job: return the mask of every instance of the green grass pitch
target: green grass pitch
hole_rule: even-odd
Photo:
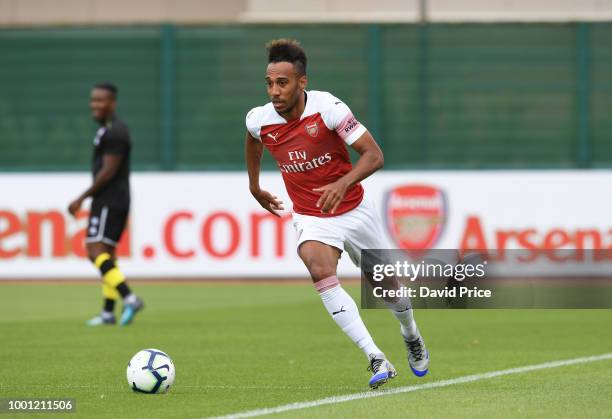
[[[93,284],[0,284],[0,398],[76,398],[76,413],[67,417],[152,418],[200,418],[366,391],[368,378],[366,359],[338,329],[324,309],[312,286],[305,284],[134,284],[134,288],[145,300],[147,307],[130,327],[87,328],[83,322],[100,308],[100,287]],[[396,320],[385,310],[366,310],[362,315],[377,343],[398,369],[399,376],[384,388],[406,386],[515,367],[612,352],[612,310],[420,310],[415,314],[432,356],[430,374],[420,380],[410,373]],[[497,417],[612,417],[612,359],[590,363],[517,374],[480,381],[282,413],[274,417],[425,417],[482,418]],[[175,363],[177,375],[174,387],[165,395],[144,395],[131,392],[125,377],[127,362],[136,351],[153,346],[167,352]],[[352,285],[346,288],[357,297],[359,287]]]

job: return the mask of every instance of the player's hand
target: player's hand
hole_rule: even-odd
[[[320,208],[322,213],[329,213],[334,214],[341,203],[345,195],[349,185],[341,179],[337,181],[322,187],[313,189],[314,192],[319,192],[322,194],[317,203],[317,208]]]
[[[82,205],[83,200],[79,198],[70,203],[69,207],[68,205],[68,210],[70,214],[74,217],[76,217],[77,213],[80,209]]]
[[[273,195],[267,191],[259,189],[255,190],[251,190],[251,192],[254,197],[264,209],[265,209],[276,216],[281,217],[281,215],[276,211],[280,211],[284,210],[283,202]]]

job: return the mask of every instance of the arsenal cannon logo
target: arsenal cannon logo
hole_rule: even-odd
[[[423,185],[406,185],[397,187],[388,192],[385,205],[386,224],[390,234],[400,248],[408,250],[422,250],[432,248],[440,237],[446,221],[446,201],[443,191],[435,187]]]
[[[318,127],[317,122],[313,122],[313,123],[305,125],[305,128],[308,134],[312,137],[316,137],[318,134]]]

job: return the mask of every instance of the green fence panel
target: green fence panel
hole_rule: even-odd
[[[612,24],[594,24],[591,31],[591,53],[590,82],[591,88],[590,105],[591,109],[590,120],[592,139],[592,158],[594,166],[605,166],[609,167],[612,163]]]
[[[2,136],[0,150],[0,168],[34,170],[52,169],[64,170],[89,168],[96,126],[89,114],[89,95],[92,84],[98,81],[111,80],[119,85],[119,114],[128,122],[135,144],[134,163],[142,167],[158,167],[160,160],[160,54],[158,29],[83,28],[79,29],[17,30],[0,30],[0,132]]]
[[[465,25],[385,26],[382,48],[383,82],[383,138],[386,154],[387,167],[458,168],[488,168],[571,167],[575,165],[575,50],[572,27],[567,25]]]
[[[137,169],[171,170],[243,169],[244,117],[250,108],[267,102],[264,78],[266,63],[264,44],[272,38],[291,37],[299,39],[309,56],[309,89],[328,90],[350,105],[356,116],[373,132],[385,151],[387,168],[539,168],[608,167],[612,165],[612,119],[608,116],[612,101],[612,24],[608,23],[555,24],[295,25],[160,26],[21,29],[0,29],[0,170],[80,170],[88,168],[95,125],[88,114],[88,91],[95,81],[112,80],[120,86],[120,113],[131,128],[134,145],[134,164]],[[267,155],[263,166],[271,170],[275,165]]]

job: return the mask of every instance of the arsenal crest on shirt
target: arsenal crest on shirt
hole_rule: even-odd
[[[435,187],[423,185],[406,185],[394,188],[387,194],[385,214],[387,227],[391,235],[400,248],[408,250],[422,250],[432,248],[440,237],[446,221],[446,201],[443,191]]]
[[[313,123],[305,125],[305,128],[308,134],[312,137],[316,137],[318,134],[318,127],[317,122],[313,122]]]

